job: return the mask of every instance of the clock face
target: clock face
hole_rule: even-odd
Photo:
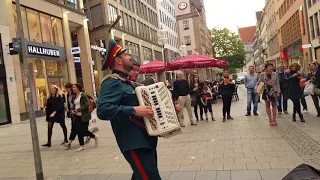
[[[187,3],[185,2],[181,2],[178,6],[179,9],[182,10],[186,9],[187,7]]]

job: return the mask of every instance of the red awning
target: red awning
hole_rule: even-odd
[[[192,54],[194,55],[187,56],[183,58],[177,60],[173,62],[168,63],[167,67],[168,66],[171,69],[176,69],[174,70],[181,69],[185,69],[200,68],[219,67],[225,67],[229,65],[228,62],[216,59],[211,57],[199,55],[200,54]]]
[[[163,61],[155,60],[154,60],[150,62],[141,66],[140,69],[140,74],[152,73],[161,72],[165,70],[165,66]]]

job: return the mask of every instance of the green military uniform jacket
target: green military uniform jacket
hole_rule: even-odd
[[[99,119],[104,120],[111,120],[111,125],[119,147],[122,153],[131,150],[142,148],[147,148],[155,150],[157,145],[158,138],[156,137],[149,136],[146,131],[144,121],[142,117],[133,116],[134,111],[134,107],[139,105],[135,91],[135,86],[127,79],[128,75],[120,71],[113,70],[113,74],[118,74],[121,78],[121,79],[113,77],[107,78],[102,82],[100,95],[97,102],[97,115]]]

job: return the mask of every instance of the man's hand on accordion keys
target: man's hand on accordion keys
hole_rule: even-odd
[[[177,101],[175,101],[174,104],[176,112],[176,113],[180,113],[181,109],[182,109],[180,103]]]
[[[149,118],[153,117],[153,112],[152,107],[146,106],[136,106],[135,108],[134,106],[135,114],[133,115],[141,117],[145,117]]]

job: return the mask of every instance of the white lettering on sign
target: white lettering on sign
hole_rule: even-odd
[[[312,47],[312,44],[305,44],[301,46],[303,47],[301,48],[305,48],[303,49],[308,48]]]
[[[102,52],[106,52],[106,49],[101,47],[99,47],[95,45],[91,45],[91,49],[98,50],[96,51]]]
[[[44,47],[35,46],[31,45],[28,45],[28,53],[31,54],[40,55],[54,57],[60,57],[60,53],[59,50],[55,49],[48,48]]]

